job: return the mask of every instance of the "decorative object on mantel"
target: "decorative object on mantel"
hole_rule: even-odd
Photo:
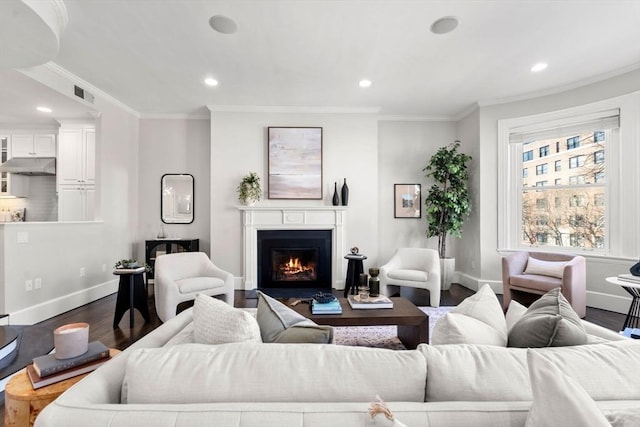
[[[345,206],[349,205],[348,204],[349,194],[349,188],[346,182],[346,178],[344,178],[344,182],[341,191],[342,201],[342,205]]]
[[[460,238],[462,234],[462,227],[465,219],[469,214],[471,210],[467,186],[468,176],[467,163],[472,157],[458,151],[461,142],[457,140],[447,146],[439,148],[422,171],[427,171],[425,176],[437,181],[430,188],[425,201],[427,228],[426,233],[427,237],[438,236],[438,250],[441,262],[441,281],[443,290],[449,289],[455,267],[455,258],[446,258],[446,239],[448,234]]]
[[[237,187],[238,199],[242,205],[251,206],[261,199],[262,193],[260,181],[260,177],[254,172],[250,172],[250,173],[244,176],[241,182]]]
[[[332,200],[332,204],[333,206],[337,206],[341,203],[340,202],[337,190],[337,182],[334,182],[334,191]]]

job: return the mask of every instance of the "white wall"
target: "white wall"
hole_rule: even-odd
[[[478,205],[471,214],[475,217],[468,222],[473,232],[464,234],[462,244],[477,252],[475,256],[464,250],[457,255],[461,257],[462,274],[473,289],[480,283],[489,282],[495,285],[501,283],[501,254],[497,248],[498,168],[498,120],[543,113],[579,106],[628,94],[640,90],[640,69],[608,80],[560,93],[527,100],[480,107],[479,116],[478,146],[480,151],[478,173],[474,178],[474,192],[477,179],[480,184],[479,193],[473,197]],[[640,216],[640,191],[637,183],[640,179],[637,166],[640,162],[640,154],[638,133],[640,126],[639,108],[637,98],[628,102],[630,108],[621,119],[626,122],[626,129],[636,137],[623,139],[621,154],[621,170],[616,172],[625,177],[626,182],[634,182],[634,186],[626,188],[627,196],[622,199],[624,215],[613,221],[623,221],[615,226],[635,233],[627,236],[635,243],[625,245],[625,252],[609,258],[587,257],[587,299],[587,305],[626,313],[630,301],[621,288],[604,283],[604,278],[626,271],[640,255],[638,251],[637,220]],[[459,132],[473,130],[475,118],[467,117],[459,122]],[[480,271],[470,268],[471,262],[480,259]]]
[[[156,239],[161,224],[160,199],[161,177],[168,173],[181,173],[194,175],[194,221],[190,224],[163,224],[165,232],[171,238],[200,238],[200,251],[210,253],[210,223],[210,121],[199,119],[140,119],[140,159],[139,178],[140,182],[139,205],[139,224],[140,244],[137,250],[137,258],[143,260],[145,256],[143,240]]]
[[[347,245],[359,247],[369,258],[364,267],[377,262],[378,248],[377,230],[378,222],[378,179],[377,124],[375,116],[363,114],[293,113],[256,112],[246,113],[212,111],[211,116],[211,257],[217,265],[239,278],[242,270],[242,241],[241,216],[238,207],[236,187],[244,175],[251,171],[256,171],[261,178],[264,199],[257,205],[282,206],[315,206],[330,205],[335,182],[341,183],[346,177],[350,192],[347,216]],[[267,196],[268,150],[266,129],[270,126],[323,127],[323,200],[269,200]],[[238,278],[236,286],[242,283]]]
[[[425,247],[437,250],[437,237],[426,238],[426,220],[424,212],[424,200],[432,182],[426,178],[423,169],[437,149],[453,142],[456,138],[455,122],[409,121],[379,121],[378,126],[378,190],[379,196],[377,208],[378,212],[378,225],[377,229],[379,250],[379,265],[384,264],[393,254],[397,247]],[[421,184],[422,196],[422,216],[418,219],[394,218],[394,184],[414,184]],[[446,252],[453,254],[453,249]]]
[[[37,322],[114,292],[118,284],[112,273],[113,264],[119,259],[132,257],[134,245],[140,240],[137,233],[138,213],[138,118],[134,112],[93,88],[95,99],[93,107],[101,113],[96,120],[96,156],[97,192],[96,221],[81,223],[30,223],[5,225],[0,242],[0,258],[4,259],[0,276],[0,311],[11,314],[11,323],[26,324]],[[73,85],[79,79],[46,66],[38,66],[23,72],[27,75],[73,99]],[[42,278],[42,290],[25,291],[25,280]],[[17,232],[27,232],[29,243],[17,243]],[[80,267],[85,268],[86,276],[80,277]]]

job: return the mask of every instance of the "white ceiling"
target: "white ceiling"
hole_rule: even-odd
[[[379,112],[384,115],[428,117],[457,117],[473,105],[558,91],[640,67],[640,0],[464,0],[343,0],[64,0],[70,20],[60,39],[60,51],[53,61],[144,115],[183,114],[206,114],[206,105],[244,107],[259,106],[330,108]],[[230,36],[214,32],[207,23],[212,15],[227,15],[238,24],[238,31]],[[428,30],[433,21],[444,16],[456,16],[460,23],[453,33],[438,36]],[[530,66],[539,61],[549,62],[548,70],[532,74]],[[216,88],[205,87],[203,78],[210,75],[220,82]],[[374,82],[369,89],[360,89],[357,82],[366,77]]]

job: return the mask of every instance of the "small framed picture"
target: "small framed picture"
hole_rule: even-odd
[[[394,218],[421,218],[421,184],[394,184]]]

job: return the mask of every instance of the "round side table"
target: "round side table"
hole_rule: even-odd
[[[26,372],[26,369],[22,369],[11,378],[7,383],[5,389],[5,416],[4,423],[5,427],[29,427],[33,426],[36,418],[40,411],[64,392],[85,377],[90,374],[90,372],[56,383],[34,390]],[[110,349],[110,356],[112,357],[121,352],[115,349]]]
[[[623,332],[625,328],[629,327],[636,328],[640,327],[640,284],[633,283],[629,281],[623,280],[616,277],[607,277],[605,280],[609,283],[621,286],[624,289],[632,296],[632,301],[622,329]]]

